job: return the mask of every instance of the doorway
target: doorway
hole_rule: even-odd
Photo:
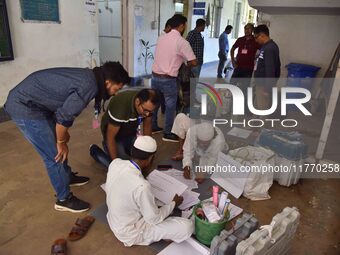
[[[118,61],[125,66],[127,66],[126,50],[127,40],[126,32],[128,23],[126,17],[126,12],[125,10],[127,5],[126,1],[118,0],[97,0],[98,8],[98,14],[99,36],[99,57],[101,65],[108,61]],[[123,22],[124,19],[127,22]]]

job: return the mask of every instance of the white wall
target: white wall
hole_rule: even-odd
[[[130,34],[130,40],[133,41],[133,55],[131,54],[129,58],[129,63],[133,62],[133,72],[130,71],[130,76],[139,76],[145,74],[144,61],[143,59],[139,59],[142,49],[141,45],[139,41],[141,39],[148,41],[150,45],[155,45],[157,41],[158,37],[158,22],[156,28],[157,29],[151,29],[151,22],[158,21],[159,9],[159,0],[134,0],[134,5],[129,7],[133,16],[134,25],[133,29]],[[160,1],[161,6],[160,17],[160,30],[162,31],[167,20],[174,15],[175,11],[175,6],[173,1],[165,0]],[[149,59],[147,66],[147,71],[150,75],[153,60]],[[139,16],[139,13],[136,13],[135,8],[137,6],[142,6],[141,12],[142,16]],[[151,48],[152,53],[154,53],[155,47]]]
[[[0,62],[0,106],[3,106],[9,91],[28,75],[37,70],[53,67],[62,66],[70,66],[85,67],[89,66],[89,58],[88,49],[94,49],[98,53],[98,30],[97,17],[90,15],[85,6],[85,0],[59,0],[59,9],[61,24],[31,23],[23,23],[21,20],[21,12],[19,0],[7,1],[7,5],[11,34],[15,58],[13,61]]]
[[[340,23],[340,16],[314,15],[262,15],[261,20],[265,21],[269,21],[269,27],[271,36],[278,45],[280,49],[280,53],[282,69],[282,77],[287,77],[287,71],[285,65],[291,62],[295,62],[314,65],[322,68],[318,73],[318,77],[322,77],[327,69],[333,55],[340,40],[340,35],[339,31]]]

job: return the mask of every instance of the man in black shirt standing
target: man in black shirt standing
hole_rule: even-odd
[[[254,73],[256,92],[256,98],[257,108],[260,110],[265,110],[271,107],[272,89],[276,84],[277,81],[280,76],[280,71],[281,65],[279,53],[279,48],[277,44],[269,37],[269,30],[267,26],[263,24],[258,26],[254,29],[254,37],[257,43],[262,46],[258,57],[255,64]]]
[[[202,32],[204,31],[206,23],[204,19],[199,19],[196,21],[196,25],[195,29],[191,30],[188,34],[186,39],[190,44],[195,55],[198,61],[198,65],[194,67],[190,68],[195,76],[195,78],[199,78],[201,70],[201,68],[203,64],[204,46],[204,39],[201,33]]]

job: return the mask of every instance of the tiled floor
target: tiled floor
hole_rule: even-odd
[[[37,154],[11,122],[0,123],[0,255],[20,255],[25,254],[44,255],[49,254],[51,243],[57,238],[66,237],[77,217],[82,216],[63,212],[58,212],[53,209],[54,195],[41,160]],[[273,216],[287,206],[296,206],[301,211],[301,222],[290,254],[316,255],[323,254],[331,255],[340,254],[340,219],[340,180],[330,179],[321,179],[315,180],[307,179],[289,188],[284,187],[274,184],[270,190],[271,199],[264,201],[252,201],[242,198],[232,201],[248,212],[254,213],[259,220],[261,224],[268,224]],[[76,187],[72,189],[76,195],[91,203],[94,208],[105,201],[105,195],[99,186],[105,181],[105,172],[89,157],[88,148],[91,143],[100,143],[101,137],[99,130],[91,130],[92,109],[88,107],[80,116],[71,129],[70,162],[74,169],[91,178],[90,184],[80,187]],[[150,247],[139,247],[125,248],[114,236],[108,227],[97,221],[83,240],[69,244],[69,255],[84,254],[111,255],[156,254]],[[154,164],[169,158],[176,149],[176,144],[162,142],[158,134],[157,139],[159,147]],[[328,150],[332,152],[335,157],[339,158],[339,144],[334,142],[338,136],[338,130],[330,140],[334,144]]]

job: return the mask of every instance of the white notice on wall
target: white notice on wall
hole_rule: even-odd
[[[85,3],[86,8],[88,12],[92,15],[95,15],[96,13],[96,1],[94,0],[86,0]]]

